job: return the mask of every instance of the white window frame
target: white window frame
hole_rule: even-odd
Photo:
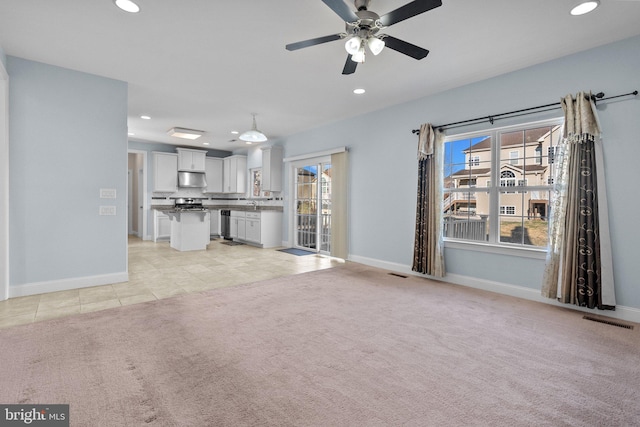
[[[481,191],[490,194],[489,230],[500,230],[500,194],[514,192],[513,187],[502,187],[500,178],[501,166],[503,161],[500,157],[500,150],[498,146],[499,135],[519,130],[523,131],[540,127],[561,125],[563,119],[559,117],[551,119],[531,122],[497,128],[471,132],[447,135],[444,143],[465,139],[471,139],[483,136],[492,137],[491,158],[491,176],[487,183],[487,187]],[[537,259],[545,259],[547,250],[541,247],[500,242],[499,232],[491,232],[488,242],[479,241],[444,238],[445,247],[456,249],[461,249],[499,254],[510,255],[517,253],[518,256]],[[548,191],[552,189],[550,185],[529,186],[526,191]],[[491,182],[500,184],[491,187]],[[516,184],[518,179],[516,175]]]
[[[505,170],[507,171],[501,171],[500,176],[500,186],[503,187],[515,187],[516,185],[516,177],[515,173],[509,170]],[[507,173],[509,173],[513,176],[508,177],[504,177],[502,176]]]
[[[479,166],[480,164],[480,156],[476,156],[478,155],[474,156],[471,156],[470,155],[468,164],[470,168],[475,166]]]
[[[499,209],[499,214],[502,215],[511,216],[515,216],[516,214],[516,206],[510,205],[501,205]]]

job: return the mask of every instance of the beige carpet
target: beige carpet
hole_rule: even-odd
[[[384,271],[353,264],[249,285],[222,289],[0,330],[0,403],[69,403],[72,426],[463,426],[627,426],[640,424],[640,336],[638,331],[587,321],[578,312],[416,278],[397,278]]]

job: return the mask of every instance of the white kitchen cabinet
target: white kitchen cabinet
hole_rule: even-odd
[[[262,152],[262,191],[278,192],[282,191],[282,180],[283,158],[283,147],[278,145],[274,146],[261,148]]]
[[[205,162],[205,174],[207,185],[203,192],[208,193],[223,193],[223,159],[221,158],[206,157]]]
[[[245,225],[246,229],[245,235],[248,242],[259,244],[261,243],[261,213],[247,212]]]
[[[157,152],[153,152],[154,177],[153,190],[155,192],[173,192],[177,191],[178,155],[173,153]]]
[[[197,150],[181,148],[177,148],[176,150],[178,154],[178,171],[188,171],[205,172],[206,166],[206,151],[202,150]]]
[[[266,210],[264,211],[231,211],[231,237],[241,241],[265,248],[277,247],[282,245],[282,212],[276,211]]]
[[[210,212],[206,211],[193,211],[173,212],[167,213],[171,220],[170,247],[179,251],[184,251],[205,250],[210,241]]]
[[[158,210],[154,210],[154,228],[153,241],[156,242],[159,240],[166,240],[170,238],[171,234],[171,219],[167,214],[162,211]]]
[[[223,193],[246,193],[247,175],[247,157],[240,155],[233,155],[223,159]]]
[[[230,237],[234,239],[245,240],[246,238],[246,215],[244,211],[236,211],[232,210],[230,214]]]

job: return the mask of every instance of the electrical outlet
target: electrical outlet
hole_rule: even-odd
[[[116,189],[102,189],[101,187],[100,192],[100,198],[116,199]]]
[[[112,216],[116,215],[116,206],[100,206],[99,209],[99,215],[103,216],[107,215]]]

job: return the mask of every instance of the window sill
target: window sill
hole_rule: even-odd
[[[454,240],[450,240],[444,239],[444,247],[447,248],[473,251],[503,255],[544,260],[546,259],[547,252],[546,248],[526,247],[500,245],[488,243]]]

